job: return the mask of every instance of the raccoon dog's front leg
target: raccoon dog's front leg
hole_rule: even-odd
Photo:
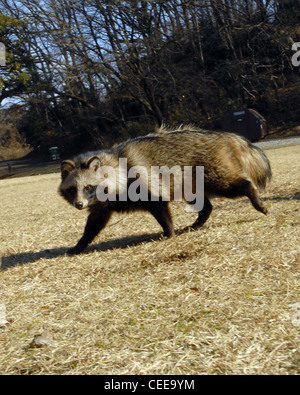
[[[162,201],[158,202],[150,202],[148,207],[147,208],[149,211],[155,218],[162,227],[164,231],[164,235],[167,237],[171,237],[174,236],[174,229],[171,215],[169,209],[168,204],[169,203],[165,201]]]
[[[100,212],[91,212],[87,220],[83,236],[78,242],[76,246],[68,250],[68,254],[77,254],[81,253],[96,236],[106,225],[112,213],[108,211],[102,211]]]

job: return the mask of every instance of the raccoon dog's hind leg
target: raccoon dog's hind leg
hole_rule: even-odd
[[[259,211],[266,215],[268,212],[267,208],[265,207],[260,199],[256,190],[249,181],[248,183],[249,183],[246,188],[246,195],[250,200],[254,208]]]
[[[247,196],[256,210],[266,215],[268,211],[259,197],[257,191],[249,180],[243,179],[239,179],[234,183],[226,190],[218,191],[218,195],[230,198],[234,198],[238,197]],[[196,229],[202,226],[208,219],[212,211],[213,206],[207,196],[205,196],[204,201],[204,205],[203,209],[199,213],[198,218],[190,228]]]
[[[238,197],[247,196],[256,210],[266,215],[268,211],[259,197],[257,191],[253,185],[252,182],[244,178],[240,178],[230,185],[230,187],[220,192],[219,195],[230,198],[234,198]]]
[[[202,226],[208,219],[212,211],[213,206],[207,196],[204,199],[204,204],[203,209],[199,212],[197,220],[191,226],[192,229],[196,229]]]

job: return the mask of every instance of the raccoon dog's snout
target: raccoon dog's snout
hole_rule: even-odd
[[[82,201],[77,202],[75,203],[75,207],[80,210],[82,210],[84,205]]]

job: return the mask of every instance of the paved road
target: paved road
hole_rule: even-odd
[[[0,180],[6,178],[10,178],[28,176],[34,175],[43,174],[55,173],[60,171],[60,161],[43,162],[39,162],[31,160],[24,160],[21,159],[17,160],[4,161],[0,162]]]
[[[263,141],[256,143],[253,144],[256,145],[263,149],[269,149],[279,147],[294,145],[296,145],[300,144],[300,136],[294,136],[296,137],[291,137],[280,139],[271,140],[267,141]]]

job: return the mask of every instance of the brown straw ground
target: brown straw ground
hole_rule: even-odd
[[[269,210],[267,217],[254,210],[247,199],[214,199],[212,215],[203,228],[197,231],[180,234],[171,239],[160,239],[161,228],[150,215],[142,213],[114,215],[110,222],[85,253],[71,257],[65,254],[67,248],[74,245],[82,234],[86,215],[67,205],[56,193],[60,174],[45,175],[0,181],[0,242],[1,246],[0,305],[5,305],[7,323],[0,327],[0,374],[300,374],[300,272],[299,267],[300,235],[299,187],[300,173],[300,145],[266,151],[273,168],[274,179],[262,196]],[[176,230],[192,223],[196,214],[186,213],[184,204],[174,203],[172,209]]]

